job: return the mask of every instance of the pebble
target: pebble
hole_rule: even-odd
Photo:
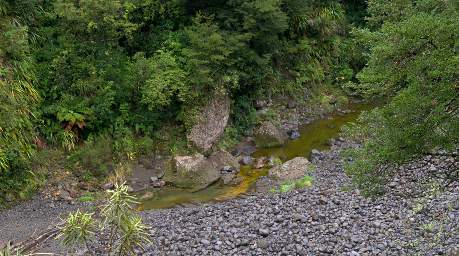
[[[259,229],[259,234],[265,237],[269,235],[269,230],[267,229]]]
[[[201,242],[203,245],[210,245],[210,242],[208,240],[204,239],[202,239]]]

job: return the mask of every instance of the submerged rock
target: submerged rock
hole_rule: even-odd
[[[249,165],[253,163],[253,158],[250,156],[245,156],[241,158],[239,162],[240,164],[245,165]]]
[[[239,165],[236,159],[229,153],[225,151],[218,151],[207,158],[198,153],[192,156],[175,156],[173,167],[174,177],[168,177],[170,182],[179,187],[188,188],[195,190],[203,189],[219,180],[222,176],[222,170],[224,169],[239,170]]]
[[[277,127],[271,122],[267,121],[265,121],[260,125],[256,128],[254,132],[256,145],[259,147],[274,147],[283,145],[285,141],[285,134]]]
[[[154,194],[152,192],[148,191],[144,193],[140,198],[140,200],[146,200],[150,199],[154,197]]]
[[[241,153],[245,155],[250,155],[256,151],[256,148],[254,142],[253,143],[252,141],[253,145],[246,145],[242,147],[241,148]]]
[[[154,182],[153,181],[152,186],[155,188],[160,188],[166,185],[166,182],[162,180],[158,180]]]
[[[243,178],[239,176],[238,177],[236,173],[229,173],[222,175],[222,178],[223,184],[233,186],[239,185],[243,180]]]
[[[297,139],[301,136],[300,135],[299,131],[295,130],[290,130],[288,133],[289,138],[293,140],[296,139]]]
[[[259,158],[257,158],[253,167],[256,169],[262,169],[265,165],[265,160],[267,160],[263,157]]]

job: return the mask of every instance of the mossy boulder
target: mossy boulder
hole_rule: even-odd
[[[168,181],[178,187],[190,189],[194,191],[203,189],[217,182],[222,176],[222,168],[229,166],[239,169],[239,165],[236,159],[229,153],[225,151],[219,151],[207,157],[199,153],[191,156],[175,156],[173,160],[172,171],[174,175]]]
[[[285,142],[286,138],[286,134],[280,129],[270,121],[264,121],[254,130],[254,134],[255,142],[257,146],[262,148],[267,147],[271,147],[282,146]]]
[[[310,173],[312,169],[311,164],[306,158],[302,157],[297,157],[286,162],[281,165],[273,167],[269,171],[269,177],[281,182],[290,181],[294,181],[298,179],[302,178]]]

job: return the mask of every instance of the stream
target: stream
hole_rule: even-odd
[[[253,158],[274,156],[279,158],[284,162],[297,157],[305,157],[309,158],[310,154],[313,149],[323,150],[329,148],[328,141],[338,136],[343,125],[356,120],[361,111],[372,108],[368,105],[362,104],[352,104],[348,109],[352,111],[348,113],[335,113],[325,118],[314,121],[301,127],[299,131],[301,136],[295,140],[288,140],[283,146],[277,147],[256,149],[258,150],[252,154]],[[143,210],[167,208],[184,205],[190,205],[208,202],[217,202],[234,198],[249,191],[257,179],[268,174],[268,169],[254,169],[250,166],[242,166],[239,175],[243,176],[243,180],[238,186],[227,186],[219,182],[203,190],[196,192],[191,192],[187,190],[171,187],[167,187],[158,191],[148,191],[154,194],[147,199],[142,199],[138,209]],[[143,194],[137,194],[140,198]],[[149,192],[145,190],[143,193]]]

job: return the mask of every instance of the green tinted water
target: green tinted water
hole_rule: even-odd
[[[354,121],[362,110],[370,109],[370,105],[359,105],[351,105],[349,108],[352,112],[345,114],[334,114],[325,119],[320,119],[300,128],[301,137],[296,140],[290,140],[284,145],[280,147],[258,149],[253,155],[254,157],[271,156],[279,157],[282,161],[286,161],[298,156],[309,157],[312,149],[325,149],[328,147],[327,143],[330,139],[338,136],[341,128],[344,124]],[[253,169],[247,166],[242,166],[240,174],[243,178],[243,182],[237,186],[226,186],[221,183],[218,183],[204,190],[196,192],[191,192],[187,190],[174,188],[165,188],[158,192],[146,191],[138,195],[144,197],[141,201],[140,210],[168,208],[183,204],[191,204],[215,201],[221,201],[236,197],[248,191],[253,183],[260,177],[266,175],[268,171],[267,169]]]
[[[349,108],[352,112],[345,114],[334,114],[327,118],[317,120],[300,128],[300,133],[301,135],[299,139],[289,141],[284,145],[280,147],[259,149],[253,155],[254,157],[269,156],[275,156],[284,161],[300,156],[304,157],[308,157],[313,149],[323,150],[329,147],[328,142],[331,138],[336,138],[339,134],[342,126],[345,124],[356,120],[361,111],[371,108],[367,105],[353,105]]]
[[[141,203],[138,208],[140,210],[156,209],[169,208],[180,205],[193,204],[197,204],[207,202],[212,202],[222,201],[236,197],[239,195],[248,191],[250,187],[259,177],[267,175],[268,169],[254,169],[247,167],[242,167],[239,174],[245,179],[237,186],[229,186],[225,185],[220,182],[205,189],[200,191],[194,192],[184,189],[168,187],[156,192],[150,191],[145,191],[137,195],[140,196],[148,196],[148,197],[140,200]]]

